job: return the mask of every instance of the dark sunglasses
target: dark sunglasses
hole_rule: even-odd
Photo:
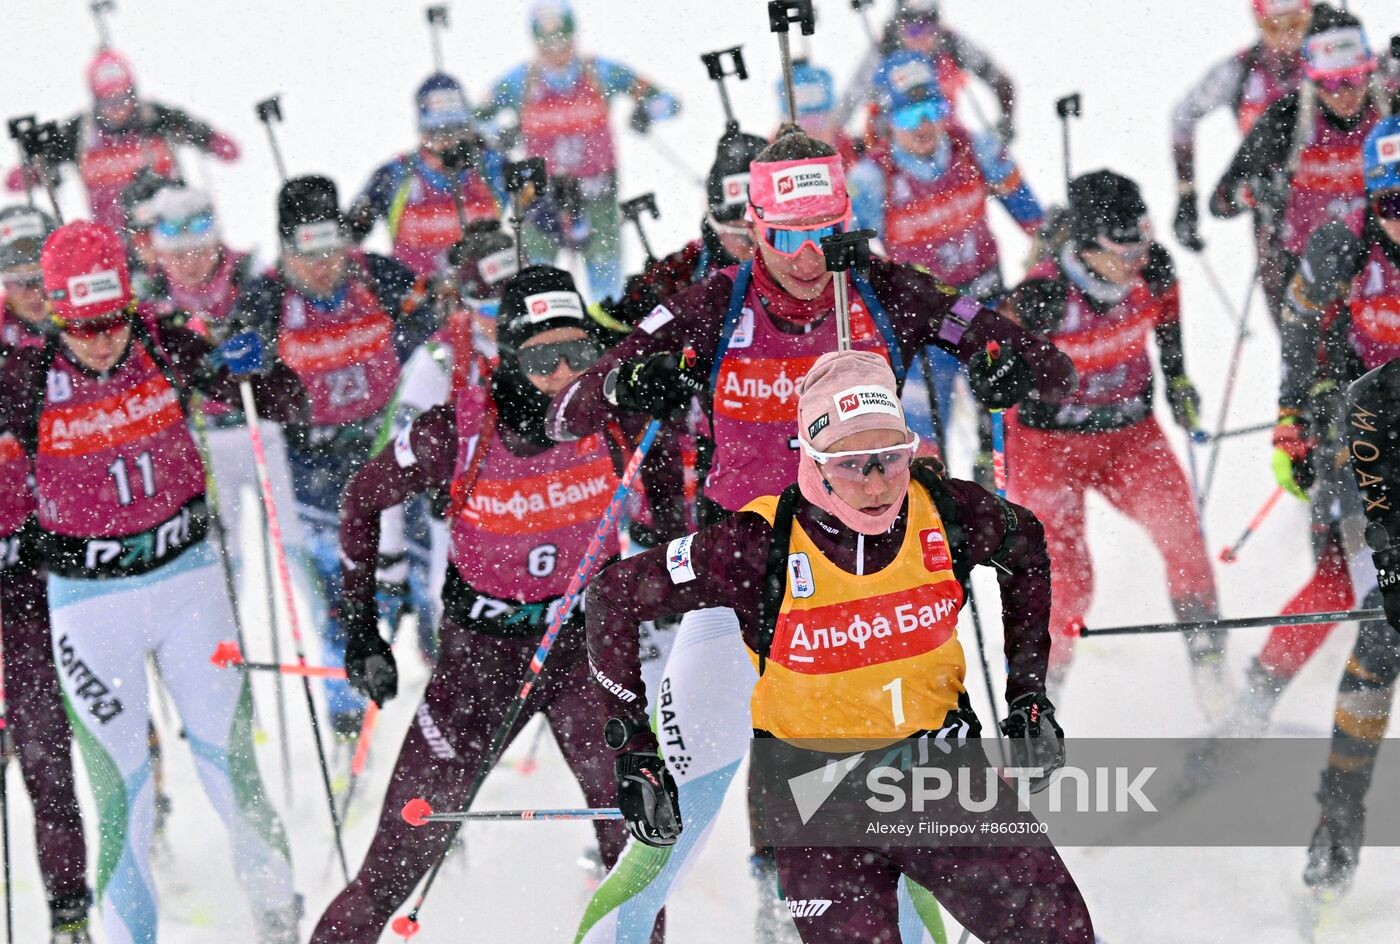
[[[1400,221],[1400,188],[1380,193],[1373,198],[1373,207],[1376,217],[1388,221]]]
[[[80,338],[91,338],[96,336],[113,334],[122,327],[128,324],[129,318],[126,312],[118,312],[110,315],[95,319],[79,321],[70,321],[59,319],[59,328],[65,334]]]
[[[561,362],[566,360],[571,369],[581,371],[591,367],[601,357],[601,350],[595,342],[583,338],[536,345],[521,348],[517,353],[517,360],[523,372],[530,375],[547,376],[555,372]]]

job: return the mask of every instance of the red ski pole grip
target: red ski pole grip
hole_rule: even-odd
[[[242,665],[244,660],[241,651],[237,642],[232,640],[226,640],[218,643],[210,659],[212,664],[220,668]]]
[[[419,924],[417,921],[405,915],[394,919],[391,925],[392,932],[406,940],[417,934],[420,929]]]
[[[416,797],[409,800],[401,810],[401,815],[405,822],[414,827],[419,827],[428,824],[427,817],[433,813],[430,803],[421,797]]]

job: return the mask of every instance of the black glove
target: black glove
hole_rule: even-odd
[[[1319,227],[1309,239],[1295,283],[1307,303],[1317,308],[1324,308],[1343,295],[1354,278],[1360,272],[1365,254],[1360,242],[1342,222],[1332,222]]]
[[[1009,739],[1012,767],[1041,769],[1041,776],[1030,779],[1030,792],[1039,792],[1047,787],[1053,774],[1065,765],[1065,750],[1063,742],[1063,731],[1054,718],[1054,707],[1044,692],[1034,692],[1021,695],[1010,703],[1008,717],[1001,724],[1002,733]]]
[[[1391,546],[1384,549],[1373,552],[1373,560],[1377,569],[1381,600],[1389,625],[1400,633],[1400,546]],[[1368,541],[1373,529],[1368,528]]]
[[[676,844],[682,830],[678,789],[662,758],[654,753],[623,753],[615,759],[615,769],[618,785],[618,804],[630,832],[637,840],[650,846],[667,847]]]
[[[639,101],[635,105],[630,117],[630,125],[632,130],[639,135],[646,135],[654,122],[645,101]]]
[[[610,317],[634,327],[643,319],[662,301],[655,287],[641,275],[633,275],[626,281],[620,298],[616,299],[609,298],[599,304]]]
[[[1206,246],[1199,233],[1199,212],[1196,193],[1192,190],[1180,196],[1174,221],[1174,233],[1178,243],[1191,252],[1198,253],[1204,250]]]
[[[659,353],[646,358],[624,362],[604,381],[604,396],[623,411],[646,414],[664,420],[674,419],[686,412],[693,397],[704,392],[705,380],[691,354]]]
[[[967,363],[966,368],[970,386],[979,403],[989,410],[1006,409],[1017,404],[1032,388],[1034,380],[1030,367],[1011,346],[992,343],[986,352],[978,353]]]
[[[1188,377],[1182,375],[1171,379],[1167,386],[1167,394],[1174,421],[1189,433],[1194,433],[1199,427],[1199,393]]]
[[[381,706],[397,696],[398,680],[396,662],[390,646],[379,634],[376,623],[355,626],[361,620],[346,620],[348,636],[345,654],[345,665],[348,684],[355,690]]]

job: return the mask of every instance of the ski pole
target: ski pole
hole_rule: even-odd
[[[239,389],[253,450],[254,464],[268,526],[268,538],[277,567],[277,576],[281,584],[298,667],[308,668],[293,587],[270,478],[269,465],[259,423],[259,417],[250,379],[244,378],[239,381]],[[302,684],[337,850],[345,882],[349,884],[349,871],[342,840],[339,817],[335,806],[328,763],[322,739],[309,677],[303,673]]]
[[[428,24],[435,72],[440,73],[444,71],[440,33],[450,26],[448,9],[445,4],[429,5],[425,11],[426,19]]]
[[[10,138],[15,141],[16,147],[19,153],[21,169],[21,177],[28,206],[32,209],[35,205],[33,190],[33,175],[23,143],[24,129],[35,126],[36,120],[35,115],[28,115],[8,119],[7,125]]]
[[[705,179],[693,169],[683,157],[678,153],[662,138],[654,131],[641,135],[667,163],[671,164],[674,170],[685,178],[687,182],[703,190],[706,186]]]
[[[1222,549],[1219,556],[1221,561],[1227,563],[1235,562],[1238,553],[1242,547],[1267,517],[1286,491],[1282,486],[1277,486],[1248,524],[1238,539],[1229,547]]]
[[[106,17],[115,7],[114,0],[94,0],[89,6],[98,32],[100,48],[105,50],[111,47],[111,35]]]
[[[1232,438],[1272,430],[1277,424],[1275,420],[1263,423],[1256,424],[1214,434],[1201,430],[1196,431],[1200,437],[1199,442],[1210,442],[1215,440]]]
[[[612,820],[623,819],[620,808],[570,808],[513,810],[434,812],[426,799],[417,797],[408,801],[401,810],[401,818],[411,826],[418,827],[434,822],[497,821]]]
[[[287,664],[256,662],[249,662],[245,660],[238,644],[230,639],[218,643],[209,661],[218,668],[236,668],[248,671],[265,671],[283,674],[322,678],[341,679],[347,678],[344,668],[299,663]]]
[[[1064,171],[1067,197],[1070,182],[1072,178],[1072,169],[1070,143],[1070,119],[1082,117],[1082,105],[1080,93],[1076,92],[1058,99],[1055,103],[1056,112],[1061,124]]]
[[[649,263],[657,258],[653,252],[642,221],[643,212],[649,213],[652,219],[659,219],[659,213],[655,200],[655,193],[649,192],[619,203],[619,208],[624,220],[634,226]]]
[[[356,741],[354,753],[351,760],[350,775],[341,809],[342,820],[347,817],[355,795],[355,790],[366,767],[373,732],[377,724],[380,712],[379,704],[371,700],[366,709]]]
[[[11,736],[8,720],[8,706],[5,689],[3,626],[3,610],[0,610],[0,861],[0,867],[3,867],[6,944],[14,944],[10,828],[8,793],[8,776]]]
[[[276,123],[281,123],[283,118],[280,108],[280,95],[274,95],[255,104],[256,119],[264,125],[277,171],[281,181],[285,182],[288,178],[285,165],[273,126]]]
[[[871,259],[869,241],[877,235],[874,230],[866,229],[828,235],[821,238],[821,246],[827,271],[833,273],[833,284],[836,304],[838,351],[848,351],[852,349],[848,285],[846,273],[853,269],[858,273],[867,271]],[[809,13],[811,0],[807,0]],[[773,0],[779,4],[783,0]]]
[[[549,182],[545,161],[541,156],[508,163],[504,171],[504,181],[512,202],[512,225],[515,231],[517,269],[522,272],[527,266],[523,228],[524,222],[524,207],[543,191]]]
[[[467,791],[464,806],[469,807],[502,753],[534,685],[541,673],[559,632],[571,614],[639,473],[641,466],[661,426],[661,420],[652,419],[631,457],[615,490],[563,595],[554,608],[554,615],[530,662],[519,689],[508,706],[502,721],[497,727],[490,744]],[[456,832],[455,827],[444,844],[426,878],[425,883],[409,913],[394,919],[391,925],[392,931],[407,940],[419,931],[418,915],[431,888],[442,867]]]
[[[1234,310],[1224,286],[1205,252],[1195,253],[1213,293],[1219,301],[1223,311],[1234,320]]]
[[[789,28],[792,23],[798,23],[802,35],[810,35],[814,32],[815,22],[812,0],[770,0],[768,8],[770,31],[777,34],[780,53],[788,116],[791,121],[796,122],[798,113],[796,106],[793,66],[789,38]]]
[[[1216,424],[1216,434],[1213,440],[1201,497],[1204,505],[1212,489],[1218,465],[1221,438],[1220,433],[1224,430],[1237,381],[1242,357],[1244,343],[1248,335],[1248,320],[1252,301],[1258,284],[1259,268],[1255,265],[1240,313],[1224,390]]]
[[[225,589],[233,611],[237,645],[240,652],[246,649],[246,638],[228,544],[227,531],[221,512],[221,503],[208,440],[206,419],[202,401],[193,405],[191,412],[192,424],[195,430],[197,447],[206,468],[206,494],[208,498],[210,520],[215,539],[215,547],[220,561]],[[261,723],[257,708],[257,701],[250,696],[255,730],[261,731]]]
[[[1270,615],[1246,618],[1228,619],[1211,619],[1189,622],[1173,622],[1101,629],[1080,628],[1079,636],[1137,635],[1188,632],[1203,630],[1229,630],[1262,627],[1305,626],[1350,622],[1362,622],[1385,619],[1384,609],[1372,609],[1326,612],[1290,615]]]
[[[35,123],[31,120],[22,119],[20,127],[20,144],[27,157],[27,163],[31,173],[37,176],[46,193],[55,218],[60,226],[65,222],[57,198],[54,183],[48,169],[46,155],[60,134],[56,122]]]
[[[708,76],[716,83],[726,119],[726,128],[737,130],[739,126],[732,107],[725,81],[726,76],[735,76],[738,81],[747,80],[748,74],[742,52],[742,45],[730,48],[701,54],[701,59],[707,70]],[[730,68],[724,68],[727,58]]]

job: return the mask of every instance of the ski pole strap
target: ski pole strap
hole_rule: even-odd
[[[1385,619],[1385,613],[1382,608],[1287,615],[1277,615],[1232,619],[1211,619],[1189,622],[1175,622],[1097,629],[1081,627],[1079,633],[1080,637],[1118,635],[1138,635],[1193,632],[1201,630],[1219,631],[1263,627],[1303,626],[1350,622],[1365,622]]]

